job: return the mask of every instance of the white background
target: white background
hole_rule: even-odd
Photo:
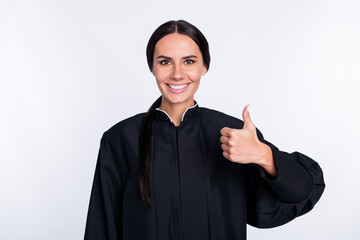
[[[210,70],[203,79],[196,98],[200,106],[210,107],[241,118],[242,108],[250,102],[252,119],[268,140],[287,152],[299,151],[315,159],[322,166],[327,186],[322,198],[311,212],[284,226],[268,230],[248,228],[248,239],[342,239],[351,240],[360,239],[359,224],[360,208],[359,204],[360,118],[359,96],[360,64],[360,1],[337,0],[309,1],[204,1],[79,1],[12,1],[0,0],[0,221],[0,239],[50,239],[55,240],[82,239],[96,160],[102,133],[118,121],[146,110],[160,94],[146,63],[145,48],[151,33],[163,22],[173,19],[185,19],[197,26],[209,40],[212,57]]]

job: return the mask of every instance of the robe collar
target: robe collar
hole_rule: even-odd
[[[197,113],[199,107],[196,101],[194,101],[195,103],[194,105],[190,107],[185,110],[182,116],[181,122],[187,121],[195,117]],[[168,113],[158,107],[157,106],[154,117],[158,120],[169,121],[170,121],[171,124],[173,122]]]

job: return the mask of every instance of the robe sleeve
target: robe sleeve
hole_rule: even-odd
[[[121,213],[120,200],[121,196],[120,192],[121,183],[121,179],[115,160],[113,152],[107,138],[106,132],[102,136],[95,172],[91,194],[84,237],[85,240],[115,240],[122,239],[121,226]]]
[[[290,153],[283,152],[273,145],[265,140],[259,130],[258,135],[260,141],[266,144],[271,148],[276,165],[278,169],[278,176],[274,179],[269,175],[259,166],[252,164],[248,165],[248,180],[247,211],[247,220],[250,225],[260,228],[268,228],[282,225],[308,212],[312,209],[323,193],[325,186],[322,171],[318,163],[305,155],[298,152]]]

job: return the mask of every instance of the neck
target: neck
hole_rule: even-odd
[[[176,125],[174,126],[179,126],[181,122],[181,119],[183,114],[186,110],[188,108],[194,106],[194,99],[191,100],[187,102],[181,103],[172,103],[165,101],[167,100],[162,99],[161,106],[160,104],[160,109],[164,110],[170,117],[173,122]]]

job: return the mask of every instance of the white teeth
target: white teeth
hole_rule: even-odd
[[[168,84],[168,85],[170,88],[178,90],[181,89],[185,88],[188,84],[180,85],[177,86]]]

